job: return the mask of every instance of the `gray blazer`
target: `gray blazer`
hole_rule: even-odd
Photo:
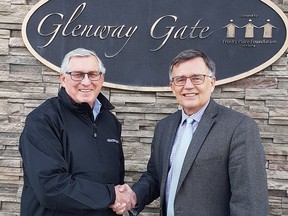
[[[268,216],[268,197],[267,180],[265,166],[265,156],[264,151],[256,122],[247,116],[218,104],[211,99],[194,134],[186,155],[183,165],[175,198],[175,215],[192,216],[264,216]],[[169,168],[169,160],[175,135],[181,120],[181,111],[178,111],[173,114],[163,119],[157,124],[151,148],[151,155],[147,166],[147,170],[133,187],[138,199],[138,214],[148,204],[160,196],[160,216],[166,216],[165,191],[166,180]]]

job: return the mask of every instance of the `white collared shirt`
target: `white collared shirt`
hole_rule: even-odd
[[[93,110],[94,121],[95,121],[100,111],[102,105],[98,99],[97,98],[95,102],[94,103],[93,108],[92,112]]]

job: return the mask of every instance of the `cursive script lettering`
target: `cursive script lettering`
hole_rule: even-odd
[[[138,26],[130,27],[125,26],[127,25],[114,25],[98,26],[96,27],[92,25],[81,25],[76,22],[84,11],[87,3],[81,3],[75,10],[70,17],[67,23],[62,23],[63,19],[64,19],[64,15],[60,13],[52,13],[47,15],[40,21],[37,29],[39,34],[44,37],[49,37],[48,42],[42,46],[37,46],[40,48],[44,48],[48,46],[55,40],[56,36],[60,34],[64,37],[70,36],[75,37],[84,37],[88,38],[93,37],[103,40],[109,37],[119,39],[124,39],[124,42],[120,49],[111,54],[104,53],[107,58],[111,58],[116,56],[123,50],[138,28]],[[49,19],[54,19],[59,20],[59,23],[52,25],[53,30],[47,33],[44,33],[43,29],[52,29],[48,28],[47,25]]]
[[[86,3],[81,3],[73,12],[67,20],[66,15],[59,13],[51,13],[45,16],[39,23],[37,30],[40,36],[48,38],[47,43],[41,46],[37,46],[40,48],[44,48],[50,45],[58,36],[67,37],[72,37],[97,38],[101,40],[109,39],[110,38],[122,42],[118,48],[111,53],[105,53],[106,58],[112,58],[118,55],[127,45],[130,40],[134,35],[138,28],[138,26],[126,26],[125,24],[119,25],[102,25],[104,26],[84,25],[80,24],[81,16],[85,11]],[[202,19],[198,19],[194,25],[190,26],[186,25],[182,26],[177,26],[178,17],[174,15],[165,15],[156,20],[151,27],[150,31],[150,35],[152,38],[160,41],[160,45],[150,50],[154,52],[159,50],[165,46],[169,39],[177,39],[182,40],[199,38],[204,39],[208,37],[213,33],[208,26],[201,26]]]
[[[150,32],[150,36],[154,39],[158,40],[162,40],[162,42],[158,47],[154,49],[150,49],[150,51],[157,51],[164,47],[169,38],[170,39],[172,36],[175,40],[176,39],[184,40],[188,38],[193,39],[197,38],[204,39],[210,36],[213,32],[209,32],[210,29],[209,26],[201,27],[200,24],[202,20],[203,19],[199,19],[194,26],[189,27],[188,25],[182,26],[177,30],[175,25],[167,26],[165,27],[166,31],[162,29],[164,33],[161,35],[156,36],[156,35],[155,31],[159,29],[161,22],[166,21],[169,19],[173,21],[172,22],[176,23],[178,18],[176,17],[178,16],[171,15],[167,15],[161,17],[155,21],[151,28]],[[173,31],[176,30],[175,32]]]

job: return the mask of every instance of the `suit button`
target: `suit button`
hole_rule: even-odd
[[[177,209],[176,212],[177,215],[183,215],[184,211],[180,209]]]

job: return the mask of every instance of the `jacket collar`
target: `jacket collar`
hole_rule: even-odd
[[[59,99],[64,103],[64,105],[71,109],[72,109],[79,112],[92,112],[92,110],[88,103],[78,103],[74,102],[70,96],[67,93],[64,87],[61,87],[61,88],[58,94]],[[104,95],[100,92],[97,98],[100,102],[102,104],[101,109],[111,110],[115,108]]]

